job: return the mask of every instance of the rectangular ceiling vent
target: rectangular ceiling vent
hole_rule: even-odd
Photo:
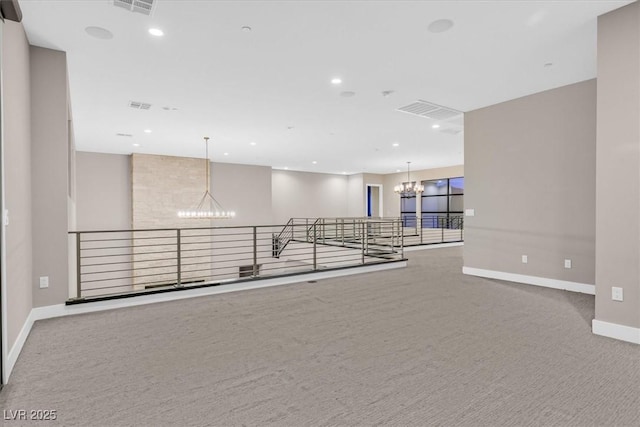
[[[132,134],[122,133],[117,133],[116,135],[120,137],[130,137],[134,136]]]
[[[152,11],[154,3],[154,0],[114,0],[114,5],[123,8],[132,12],[143,13],[141,14],[150,15]]]
[[[437,120],[449,120],[462,114],[462,112],[425,101],[419,99],[418,101],[403,107],[398,108],[397,111],[405,112],[406,113],[423,117],[426,117]]]
[[[129,107],[136,109],[147,110],[149,110],[151,106],[151,104],[135,101],[130,101],[129,103]]]

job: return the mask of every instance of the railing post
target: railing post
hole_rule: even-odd
[[[314,237],[313,242],[313,270],[317,270],[317,251],[316,240],[317,242],[316,227],[317,223],[316,221],[313,225],[313,233]]]
[[[177,251],[177,287],[182,287],[181,268],[181,230],[177,229],[176,241]]]
[[[362,263],[363,265],[365,262],[365,237],[366,239],[365,232],[365,225],[366,225],[364,221],[362,221]]]
[[[256,277],[258,275],[257,256],[257,227],[253,225],[253,273],[253,277]]]
[[[76,235],[76,298],[79,299],[81,298],[81,285],[82,287],[81,278],[81,257],[80,252],[81,250],[80,246],[81,242],[81,233],[77,232]]]
[[[441,228],[441,243],[444,243],[444,224],[440,224]],[[440,221],[440,218],[439,219]]]
[[[308,243],[309,241],[309,231],[308,218],[305,218],[305,229],[306,239]]]
[[[404,259],[404,233],[402,232],[400,237],[401,241],[401,259]]]
[[[344,218],[342,218],[341,221],[341,237],[342,245],[344,248]]]
[[[463,220],[459,220],[459,226],[461,231],[460,234],[460,240],[462,241],[464,240],[463,233]]]

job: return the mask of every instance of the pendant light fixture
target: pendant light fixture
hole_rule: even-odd
[[[205,143],[205,149],[206,157],[205,161],[206,165],[206,180],[205,191],[198,204],[194,210],[180,211],[178,213],[178,217],[188,219],[230,219],[235,217],[235,212],[225,210],[219,202],[212,196],[210,189],[210,164],[208,150],[208,145],[209,137],[204,137]]]
[[[394,192],[402,195],[403,194],[414,192],[415,193],[422,193],[424,190],[424,185],[420,184],[416,181],[416,183],[412,184],[410,176],[410,163],[412,162],[407,162],[407,182],[399,184],[394,187]]]

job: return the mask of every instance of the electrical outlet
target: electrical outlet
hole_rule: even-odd
[[[527,262],[528,264],[528,256],[526,255],[522,255],[522,263],[526,264]]]
[[[611,288],[612,292],[612,300],[617,301],[623,301],[623,288],[619,287],[613,287]]]
[[[475,209],[465,209],[465,216],[471,217],[475,216]]]
[[[47,276],[41,276],[39,279],[39,287],[42,288],[48,288],[49,286],[49,277]]]
[[[564,268],[569,269],[573,268],[572,267],[572,261],[569,259],[565,259],[564,262]]]

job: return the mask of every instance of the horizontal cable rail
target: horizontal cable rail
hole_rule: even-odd
[[[286,225],[267,226],[213,227],[103,231],[75,231],[68,234],[75,253],[75,287],[71,300],[88,300],[120,295],[141,294],[156,290],[231,283],[236,281],[279,276],[378,263],[398,261],[404,258],[403,247],[405,228],[400,218],[379,219],[361,218],[292,218]]]

